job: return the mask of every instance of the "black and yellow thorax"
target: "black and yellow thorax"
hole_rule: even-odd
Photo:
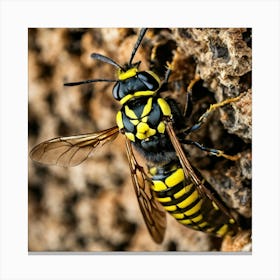
[[[160,80],[156,74],[151,71],[138,71],[137,68],[131,68],[124,72],[119,71],[118,77],[118,81],[114,87],[113,91],[113,95],[122,105],[122,107],[116,116],[116,121],[119,128],[140,152],[149,160],[160,162],[168,155],[174,156],[174,152],[172,145],[167,136],[164,121],[164,117],[171,117],[174,105],[170,104],[167,100],[159,96],[158,91],[160,87]]]

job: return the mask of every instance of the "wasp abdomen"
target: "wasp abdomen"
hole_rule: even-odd
[[[152,177],[153,184],[152,188],[158,201],[160,202],[166,211],[167,211],[180,223],[195,230],[211,233],[220,237],[224,236],[226,234],[231,234],[235,232],[236,223],[234,219],[227,215],[218,207],[216,203],[205,195],[200,193],[198,189],[190,179],[185,177],[184,172],[179,162],[171,162],[163,166],[153,166],[149,168],[150,173]]]

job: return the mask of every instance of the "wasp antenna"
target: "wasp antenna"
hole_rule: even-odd
[[[76,82],[64,83],[64,86],[74,86],[78,85],[91,83],[98,82],[117,82],[117,80],[109,79],[90,79],[92,80],[87,80]]]
[[[132,65],[132,62],[138,48],[142,40],[145,35],[146,32],[148,28],[142,28],[140,31],[138,38],[136,42],[132,51],[131,57],[129,63],[129,65]]]
[[[121,66],[112,59],[103,55],[96,53],[92,53],[91,56],[91,58],[102,61],[103,62],[108,63],[120,69],[123,69],[122,66]]]

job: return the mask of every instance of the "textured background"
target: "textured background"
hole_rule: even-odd
[[[141,60],[141,69],[152,69],[163,78],[167,61],[173,60],[174,66],[167,95],[173,97],[183,107],[186,87],[193,78],[195,73],[199,73],[202,79],[193,90],[193,112],[186,125],[191,125],[213,103],[244,93],[241,100],[212,114],[200,130],[191,137],[206,146],[222,149],[229,154],[241,153],[241,159],[235,162],[207,155],[194,147],[186,147],[186,152],[193,165],[199,169],[221,196],[223,200],[238,216],[244,229],[250,229],[251,205],[251,69],[252,65],[251,48],[251,30],[246,28],[224,29],[189,29],[151,29],[146,35],[134,61]],[[150,237],[142,219],[131,182],[122,135],[112,143],[95,152],[94,156],[77,167],[69,168],[46,166],[29,161],[29,251],[211,251],[220,250],[221,240],[186,228],[169,217],[167,230],[164,242],[157,246]],[[133,46],[137,38],[138,29],[29,29],[29,149],[40,142],[58,136],[67,136],[102,130],[115,125],[115,115],[120,106],[111,96],[112,83],[98,83],[70,88],[63,87],[63,83],[95,78],[115,78],[115,70],[113,66],[90,59],[90,53],[95,52],[103,54],[122,64],[128,61]],[[232,244],[232,240],[222,244],[224,250],[248,250],[248,235],[245,239]]]

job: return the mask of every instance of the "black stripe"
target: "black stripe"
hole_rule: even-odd
[[[195,190],[195,188],[193,185],[190,190],[186,193],[180,197],[176,199],[171,197],[171,201],[167,202],[162,202],[160,203],[164,206],[169,206],[176,205],[182,202],[188,198]],[[191,205],[194,203],[189,204]],[[200,199],[199,196],[198,199]]]
[[[190,219],[194,218],[198,216],[198,214],[202,214],[201,209],[197,212],[191,215],[187,215],[183,212],[185,212],[191,209],[192,208],[199,202],[200,198],[197,198],[195,201],[188,206],[184,208],[178,208],[178,207],[177,205],[177,210],[171,211],[167,211],[171,214],[175,214],[182,213],[186,216],[185,217],[184,219]]]
[[[180,183],[172,187],[167,188],[166,190],[161,190],[163,191],[156,192],[156,196],[159,198],[169,197],[173,197],[173,195],[181,190],[185,187],[185,183],[183,182]]]

